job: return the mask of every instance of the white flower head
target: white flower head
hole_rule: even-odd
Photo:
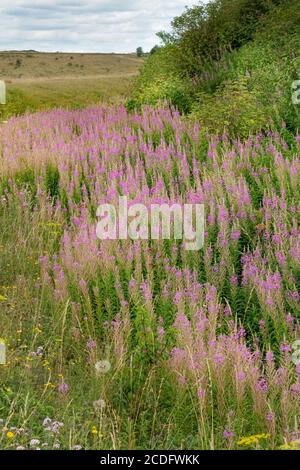
[[[106,405],[105,401],[103,399],[99,399],[99,400],[93,402],[93,406],[95,411],[103,411],[105,409]]]
[[[30,443],[30,447],[34,447],[40,444],[40,440],[38,439],[31,439]]]
[[[73,449],[77,451],[82,450],[82,446],[80,445],[74,445]]]
[[[111,369],[111,365],[109,361],[107,360],[103,360],[95,363],[96,374],[99,375],[107,373]]]

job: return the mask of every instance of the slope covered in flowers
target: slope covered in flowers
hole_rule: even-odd
[[[140,114],[128,114],[123,107],[98,107],[80,111],[59,110],[11,119],[0,131],[0,307],[1,335],[8,345],[8,363],[0,369],[1,393],[0,417],[2,421],[1,447],[6,448],[31,447],[92,448],[274,448],[297,445],[300,389],[300,368],[292,360],[293,346],[299,337],[300,293],[300,238],[299,223],[300,181],[299,136],[291,137],[283,128],[281,133],[258,134],[242,142],[229,140],[226,135],[208,135],[167,107],[157,109],[145,107]],[[96,236],[96,209],[103,200],[118,205],[118,195],[126,195],[132,202],[153,203],[205,203],[206,222],[204,248],[197,252],[189,252],[177,241],[99,241]],[[54,432],[49,423],[56,423]]]

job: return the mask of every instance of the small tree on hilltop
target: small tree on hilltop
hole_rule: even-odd
[[[142,47],[138,47],[136,50],[137,57],[142,57],[143,55],[143,49]]]

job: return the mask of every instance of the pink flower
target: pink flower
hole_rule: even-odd
[[[224,314],[227,318],[228,317],[232,315],[232,313],[231,309],[228,305],[224,307]]]
[[[267,351],[266,356],[266,361],[269,362],[273,362],[274,360],[274,353],[271,351]]]
[[[291,391],[293,395],[299,396],[300,394],[300,383],[298,382],[297,382],[291,385]]]
[[[58,386],[58,390],[60,394],[65,395],[67,395],[69,391],[70,388],[68,384],[64,382],[62,383]]]
[[[292,315],[288,314],[287,316],[286,314],[286,323],[289,324],[293,324],[294,322],[294,317]]]
[[[283,352],[291,352],[291,346],[289,344],[283,343],[280,346],[280,351]]]
[[[274,421],[275,417],[275,414],[273,412],[269,412],[266,416],[266,420],[270,422]]]
[[[256,390],[262,392],[267,393],[269,388],[267,381],[263,378],[260,378],[256,384]]]
[[[240,371],[236,373],[236,377],[237,381],[241,382],[245,381],[246,377],[246,374],[242,371]]]
[[[214,356],[214,360],[215,364],[216,364],[220,365],[224,363],[225,359],[225,358],[222,354],[218,353],[217,352]]]
[[[259,326],[261,330],[264,329],[265,325],[265,321],[263,319],[259,321]]]
[[[96,347],[97,346],[96,341],[90,338],[87,342],[86,345],[87,349],[90,351],[94,350]]]
[[[236,241],[237,240],[240,238],[241,234],[241,232],[237,230],[235,232],[234,230],[231,234],[231,239]]]

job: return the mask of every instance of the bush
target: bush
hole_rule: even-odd
[[[159,77],[155,80],[148,84],[150,85],[144,87],[139,94],[134,102],[136,107],[140,108],[144,104],[155,105],[162,101],[168,101],[172,105],[176,107],[180,112],[185,113],[189,112],[190,110],[191,103],[189,95],[184,85],[178,78],[172,77],[167,78]]]
[[[206,7],[198,6],[186,10],[184,14],[174,20],[172,34],[161,33],[160,36],[167,45],[161,48],[147,60],[139,78],[134,99],[131,103],[132,107],[145,103],[154,104],[159,100],[167,99],[182,112],[187,113],[192,111],[192,118],[200,120],[205,128],[211,131],[221,131],[225,128],[230,134],[243,137],[268,126],[271,121],[281,130],[283,121],[293,134],[300,126],[300,109],[292,104],[291,87],[293,81],[299,79],[300,63],[300,35],[298,31],[299,17],[298,1],[274,0],[235,0],[231,2],[222,0],[210,2]],[[245,14],[242,24],[250,23],[244,32],[235,17]],[[285,23],[291,24],[290,31],[285,31]],[[225,13],[220,24],[220,12]],[[202,38],[200,44],[192,38]],[[205,31],[208,36],[201,42]],[[280,35],[280,48],[277,47]],[[217,51],[216,44],[220,46]]]
[[[176,60],[175,64],[182,75],[192,78],[206,71],[208,66],[210,67],[212,62],[219,61],[226,52],[238,49],[253,39],[261,20],[277,4],[284,0],[212,0],[206,5],[200,4],[186,9],[184,13],[173,20],[171,34],[160,33],[161,40],[175,45]]]
[[[300,36],[295,37],[292,46],[289,40],[287,44],[278,51],[276,51],[272,43],[263,44],[258,41],[243,47],[238,53],[235,58],[235,65],[228,75],[229,79],[233,80],[237,74],[247,76],[247,82],[249,90],[257,96],[260,108],[264,108],[269,113],[277,127],[281,127],[283,121],[285,121],[291,131],[295,132],[299,126],[299,110],[292,104],[291,95],[291,86],[293,81],[299,78],[300,62],[300,53],[297,57],[297,50],[296,43],[300,44]]]
[[[156,105],[159,101],[166,100],[179,109],[180,112],[185,113],[190,111],[192,102],[190,90],[188,84],[181,79],[176,72],[172,64],[174,48],[171,45],[170,47],[158,48],[154,54],[149,55],[145,65],[144,65],[136,82],[133,94],[127,105],[128,109],[140,108],[144,104]]]
[[[229,81],[213,95],[209,95],[204,93],[200,93],[197,100],[193,105],[192,118],[199,120],[204,128],[209,131],[213,132],[226,130],[230,135],[235,136],[246,137],[249,133],[253,133],[268,125],[270,110],[261,106],[258,95],[253,91],[249,91],[246,77],[241,77],[233,81]]]

